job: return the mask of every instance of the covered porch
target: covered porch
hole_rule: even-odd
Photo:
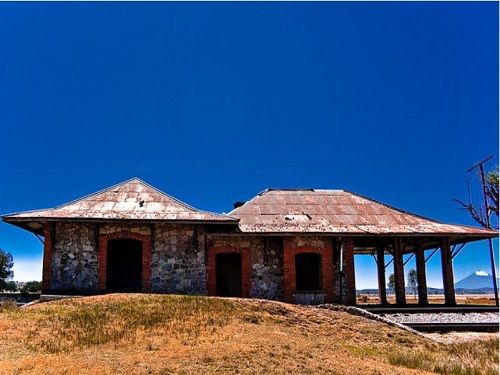
[[[469,235],[431,235],[358,237],[354,238],[354,255],[367,255],[372,257],[377,271],[378,291],[378,305],[385,306],[393,305],[389,300],[387,286],[387,276],[392,273],[394,277],[394,304],[400,307],[416,304],[412,301],[407,301],[407,287],[405,283],[405,266],[413,260],[417,276],[417,305],[423,307],[431,305],[435,305],[435,301],[429,301],[427,277],[427,266],[430,260],[436,257],[440,258],[444,302],[444,306],[457,306],[454,275],[453,261],[469,242],[484,240],[493,236],[489,236],[468,234]],[[488,251],[488,245],[484,242],[484,251]],[[494,259],[490,267],[494,268]],[[498,307],[498,300],[496,296],[496,304]]]

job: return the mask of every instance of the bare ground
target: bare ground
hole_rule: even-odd
[[[497,339],[488,339],[478,346],[474,341],[470,343],[471,355],[464,359],[451,346],[423,338],[402,330],[346,313],[259,300],[200,297],[130,294],[91,297],[38,304],[25,309],[7,308],[0,310],[0,374],[7,374],[201,374],[231,373],[252,374],[425,374],[437,372],[447,374],[497,374],[498,350]]]

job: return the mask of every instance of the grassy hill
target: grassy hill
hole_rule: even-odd
[[[474,343],[446,346],[396,328],[345,313],[268,301],[184,296],[128,294],[90,297],[39,304],[23,309],[5,305],[0,311],[0,373],[11,374],[22,373],[45,374],[81,373],[104,374],[215,374],[226,373],[259,374],[417,374],[437,372],[447,374],[497,374],[498,344],[495,339]]]

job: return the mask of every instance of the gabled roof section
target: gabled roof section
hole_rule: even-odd
[[[297,189],[267,189],[243,205],[231,211],[229,215],[240,219],[239,226],[241,231],[251,233],[318,233],[368,235],[382,235],[441,234],[479,236],[486,238],[496,236],[497,232],[481,228],[458,225],[446,224],[407,212],[345,190]]]
[[[199,210],[157,189],[138,178],[133,178],[98,192],[54,208],[41,210],[22,212],[3,216],[2,219],[7,222],[48,219],[57,220],[83,219],[94,220],[148,220],[171,221],[183,221],[229,223],[236,223],[237,219],[225,215]]]

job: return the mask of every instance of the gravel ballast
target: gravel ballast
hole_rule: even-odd
[[[421,323],[499,323],[499,314],[497,313],[485,312],[487,313],[406,313],[384,314],[379,315],[394,322],[402,324]]]

